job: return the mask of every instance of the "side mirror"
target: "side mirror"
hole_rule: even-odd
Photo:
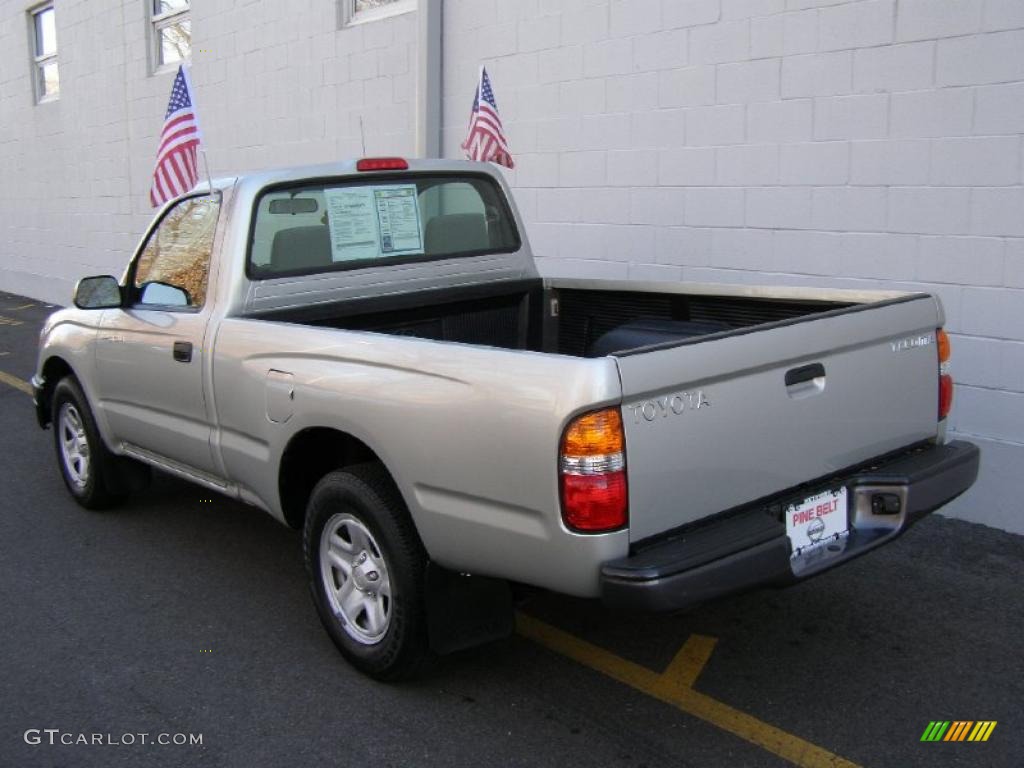
[[[167,306],[190,306],[191,298],[188,292],[182,288],[159,281],[144,283],[139,300],[141,304]]]
[[[81,309],[95,309],[116,308],[122,306],[122,296],[120,286],[116,278],[108,275],[85,277],[78,281],[74,293],[73,299],[75,306]]]

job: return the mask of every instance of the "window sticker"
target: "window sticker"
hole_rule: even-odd
[[[381,251],[383,255],[401,254],[423,254],[422,226],[419,209],[417,187],[413,184],[374,188],[374,193],[381,236]]]
[[[331,238],[332,260],[337,262],[420,254],[424,252],[421,217],[418,202],[417,188],[415,184],[400,184],[395,185],[328,188],[324,190]]]
[[[379,257],[378,236],[372,187],[349,187],[347,188],[328,188],[324,190],[328,217],[331,243],[332,261],[338,262],[374,258]]]

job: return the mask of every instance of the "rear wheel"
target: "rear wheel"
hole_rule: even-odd
[[[52,414],[57,462],[67,489],[80,505],[89,509],[103,509],[111,506],[123,498],[122,494],[113,492],[108,482],[107,471],[114,459],[103,443],[84,394],[74,377],[66,377],[56,384],[52,398]]]
[[[427,558],[400,494],[387,472],[378,464],[364,464],[328,474],[315,487],[308,506],[304,530],[304,551],[313,599],[323,625],[340,651],[357,668],[376,679],[395,680],[412,675],[429,656],[425,611],[424,582]]]

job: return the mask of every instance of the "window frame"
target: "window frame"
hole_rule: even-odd
[[[213,246],[216,242],[218,232],[220,227],[224,201],[222,191],[218,189],[197,192],[175,199],[149,227],[136,250],[125,274],[122,294],[125,298],[124,309],[138,309],[199,314],[210,304],[209,283],[215,256]],[[215,197],[218,205],[217,223],[214,228],[214,235],[206,278],[207,295],[202,305],[187,305],[189,306],[140,303],[141,291],[135,287],[135,278],[137,273],[138,263],[150,241],[154,237],[167,216],[180,205],[194,199],[204,197]]]
[[[56,14],[53,0],[28,8],[29,24],[29,30],[31,42],[33,92],[36,104],[41,104],[58,100],[60,96],[59,71],[59,48],[56,41],[56,23],[54,20],[54,52],[50,54],[40,54],[39,17],[47,11],[52,11],[56,20]],[[58,84],[56,92],[51,94],[46,93],[41,80],[43,67],[50,62],[56,64],[58,73]]]
[[[416,10],[417,6],[417,0],[395,0],[381,7],[360,11],[356,10],[356,0],[338,0],[339,28],[347,27],[376,21],[404,14]]]
[[[155,5],[160,0],[146,0],[149,21],[150,49],[149,53],[152,62],[151,69],[151,74],[157,74],[176,71],[179,65],[191,63],[192,55],[192,47],[190,42],[188,55],[179,61],[167,63],[162,61],[162,30],[184,20],[191,22],[191,0],[187,8],[161,13],[156,12]]]
[[[260,189],[253,199],[246,248],[245,275],[252,282],[316,275],[320,276],[355,270],[405,265],[519,252],[523,246],[523,239],[518,220],[501,183],[489,174],[478,172],[423,172],[410,174],[407,170],[398,172],[361,175],[329,176],[294,180],[271,184]],[[457,181],[469,178],[484,180],[493,185],[498,201],[511,227],[514,240],[512,244],[504,248],[461,252],[445,255],[418,254],[382,259],[365,259],[337,262],[326,267],[304,268],[272,273],[261,272],[252,261],[256,232],[256,223],[260,203],[267,194],[290,189],[299,189],[318,186],[356,184],[368,185],[390,181],[414,183],[417,176],[433,179],[449,179]]]

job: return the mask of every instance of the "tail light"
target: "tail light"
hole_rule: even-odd
[[[628,499],[625,469],[624,434],[619,409],[609,408],[582,415],[571,422],[563,435],[560,454],[560,466],[562,517],[567,527],[576,531],[588,533],[607,532],[625,527],[628,519]]]
[[[949,371],[950,365],[951,347],[948,335],[942,328],[936,330],[936,337],[938,350],[939,380],[938,420],[944,420],[948,415],[952,407],[954,383]]]
[[[408,170],[408,163],[404,158],[392,157],[380,157],[378,158],[363,158],[357,161],[356,168],[358,172],[393,170]]]

